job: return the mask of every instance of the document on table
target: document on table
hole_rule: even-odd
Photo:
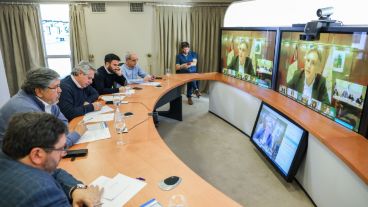
[[[86,125],[87,131],[81,137],[78,141],[77,144],[95,141],[105,139],[111,138],[111,135],[108,127],[106,123],[104,122],[100,122],[98,123],[92,124],[88,124]]]
[[[160,85],[160,82],[145,82],[140,84],[141,85],[153,86],[157,86]]]
[[[114,111],[112,108],[106,105],[102,107],[101,110],[97,111],[90,112],[86,114],[85,113],[85,117],[90,118],[96,115],[105,113]]]
[[[114,178],[110,178],[105,176],[100,176],[90,184],[95,185],[105,188],[101,199],[102,206],[109,207],[120,207],[127,203],[130,199],[140,191],[146,184],[145,182],[129,177],[119,173]]]
[[[114,114],[112,113],[108,113],[106,114],[99,114],[88,116],[84,116],[83,120],[84,122],[84,123],[101,122],[109,121],[113,120],[114,116]]]
[[[105,101],[113,101],[113,95],[108,96],[104,95],[105,96],[101,96],[101,100],[102,99]],[[121,102],[125,97],[126,96],[122,96],[122,94],[123,93],[116,93],[116,95],[121,95],[120,97]]]

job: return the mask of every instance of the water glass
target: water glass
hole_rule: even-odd
[[[166,76],[170,76],[171,74],[171,69],[170,68],[166,68],[165,71]]]
[[[170,197],[169,202],[168,207],[187,207],[187,202],[185,196],[180,194],[177,194]]]
[[[119,95],[113,95],[113,102],[114,106],[118,107],[119,105],[120,107],[121,101],[121,96]]]

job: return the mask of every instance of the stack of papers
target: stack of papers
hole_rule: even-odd
[[[100,176],[90,184],[95,185],[105,188],[101,199],[102,206],[111,207],[120,207],[127,203],[130,199],[142,189],[146,184],[145,182],[129,177],[119,173],[113,178],[109,178],[105,176]]]
[[[96,114],[89,116],[85,115],[83,119],[84,123],[101,122],[112,121],[114,118],[114,114],[112,113],[108,113],[106,114]]]
[[[90,124],[86,125],[87,129],[87,131],[81,137],[77,143],[77,144],[95,141],[105,139],[112,137],[111,136],[109,129],[106,123],[104,122],[98,122],[100,123]]]
[[[104,106],[98,111],[88,112],[90,113],[85,114],[84,119],[85,122],[85,119],[88,119],[96,115],[105,113],[114,111],[115,110],[110,107],[106,105]]]
[[[101,96],[101,100],[102,99],[105,101],[113,101],[113,96],[109,95],[111,96],[109,96],[103,95],[105,96]],[[123,93],[118,93],[115,95],[120,95],[120,99],[121,101],[126,97],[121,94]]]

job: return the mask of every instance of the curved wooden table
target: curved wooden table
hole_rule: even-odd
[[[270,104],[295,121],[315,136],[352,169],[364,182],[368,185],[368,141],[362,136],[345,128],[323,116],[272,90],[259,87],[252,84],[216,73],[206,73],[204,74],[188,74],[172,75],[167,79],[161,81],[162,87],[142,86],[144,90],[139,90],[127,99],[130,103],[120,106],[121,111],[131,111],[135,115],[126,119],[128,129],[135,127],[123,136],[128,137],[129,143],[121,148],[116,148],[116,137],[118,136],[113,128],[112,122],[109,123],[110,131],[112,138],[110,139],[77,145],[72,148],[89,148],[89,153],[87,157],[78,159],[72,162],[68,159],[62,161],[59,166],[65,169],[84,182],[89,183],[101,175],[112,177],[119,173],[132,177],[142,177],[146,179],[147,185],[134,197],[128,202],[126,206],[138,206],[154,197],[165,206],[172,195],[177,194],[182,194],[186,196],[189,206],[241,206],[205,181],[182,162],[166,145],[155,128],[152,117],[147,114],[153,111],[156,103],[161,97],[172,89],[192,80],[210,80],[223,82],[246,92]],[[171,175],[177,175],[183,178],[183,182],[176,188],[170,191],[161,191],[157,185],[160,180]],[[71,128],[81,119],[80,117],[73,120],[70,124]]]

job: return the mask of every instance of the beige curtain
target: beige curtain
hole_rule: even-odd
[[[89,51],[87,38],[87,34],[85,20],[84,10],[83,5],[77,4],[72,4],[68,7],[70,7],[70,40],[72,56],[71,61],[72,59],[72,64],[73,66],[77,64],[82,60],[89,60]]]
[[[154,69],[153,73],[158,74],[163,74],[165,68],[169,68],[173,71],[175,71],[175,58],[179,51],[179,45],[181,41],[189,41],[192,50],[198,53],[198,71],[203,72],[218,71],[218,54],[219,34],[220,28],[223,24],[224,15],[227,7],[206,7],[202,6],[196,7],[179,7],[157,6],[155,10],[155,34],[156,34],[154,43],[157,50],[155,52],[157,56],[157,64]],[[207,83],[201,85],[202,90],[207,88]]]
[[[164,7],[162,6],[157,6],[155,10],[155,37],[155,44],[157,59],[157,65],[154,67],[153,72],[155,74],[163,74],[165,68],[170,68],[173,73],[175,70],[175,57],[178,51],[177,49],[181,41],[186,41],[190,42],[190,9],[188,8]]]
[[[40,25],[39,9],[38,5],[12,5],[0,4],[0,46],[3,52],[3,58],[10,94],[13,95],[18,91],[25,77],[26,71],[36,67],[44,67],[45,65],[44,54],[42,46],[41,26]]]

